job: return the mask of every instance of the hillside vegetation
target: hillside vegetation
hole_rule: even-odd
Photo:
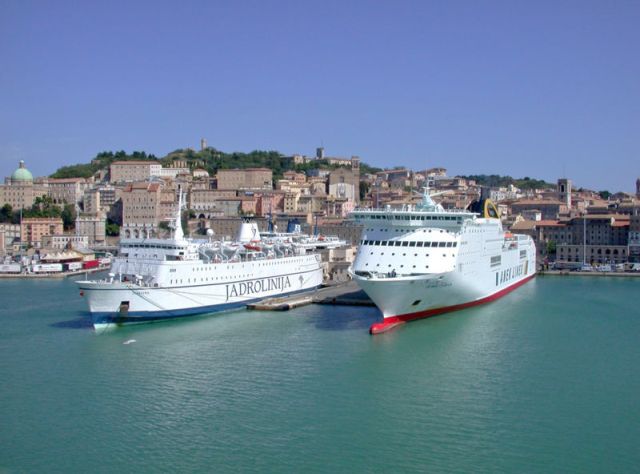
[[[284,172],[288,170],[305,171],[316,168],[333,169],[340,166],[330,165],[324,160],[319,160],[301,165],[293,165],[281,152],[256,150],[247,153],[239,152],[228,153],[209,147],[204,150],[198,151],[190,149],[177,149],[161,159],[145,152],[135,151],[129,154],[124,151],[112,152],[100,152],[89,164],[79,164],[61,167],[50,176],[54,178],[90,177],[100,170],[107,168],[115,161],[147,160],[160,162],[164,166],[172,166],[175,160],[186,161],[189,168],[201,168],[207,170],[212,176],[220,169],[239,169],[263,167],[271,169],[275,180],[282,178]],[[374,173],[381,170],[361,163],[361,173]]]
[[[299,165],[295,165],[281,153],[277,151],[254,150],[248,153],[240,152],[227,153],[210,147],[200,151],[189,149],[178,149],[161,158],[155,156],[142,151],[134,151],[130,154],[123,151],[107,151],[99,153],[87,164],[79,164],[61,167],[50,176],[54,178],[69,178],[78,177],[87,178],[93,175],[101,169],[108,169],[112,162],[117,161],[147,160],[160,162],[164,166],[172,166],[175,160],[185,161],[190,169],[199,168],[206,169],[212,177],[220,169],[241,169],[262,167],[272,169],[274,180],[281,179],[285,171],[292,170],[303,172],[316,168],[329,169],[336,169],[339,165],[330,165],[324,160],[315,160],[309,163]],[[517,179],[510,176],[490,175],[476,175],[460,176],[464,178],[474,180],[480,185],[492,187],[505,187],[511,184],[521,189],[555,188],[555,185],[544,181],[527,177]],[[360,174],[375,173],[383,169],[370,166],[365,163],[360,163]]]

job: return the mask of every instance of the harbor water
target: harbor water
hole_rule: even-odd
[[[640,464],[640,313],[638,302],[640,279],[541,276],[493,303],[406,324],[384,335],[370,336],[367,328],[381,316],[375,308],[310,305],[287,312],[244,311],[119,329],[99,334],[91,328],[83,301],[71,280],[0,280],[0,472],[334,472],[635,472]]]

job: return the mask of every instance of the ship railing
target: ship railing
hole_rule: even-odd
[[[390,215],[397,214],[405,214],[409,213],[420,214],[461,214],[472,215],[477,214],[464,209],[445,209],[441,211],[433,210],[424,210],[416,207],[390,208],[392,209],[382,208],[365,208],[356,208],[350,214],[355,215],[360,213],[365,215],[371,213]]]

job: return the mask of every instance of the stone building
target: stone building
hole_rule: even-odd
[[[571,195],[572,191],[572,183],[570,179],[562,178],[558,179],[557,186],[557,196],[558,200],[566,206],[570,210],[572,206],[572,199]]]
[[[115,161],[110,166],[110,183],[128,183],[140,181],[148,181],[152,176],[160,176],[162,167],[160,163],[155,161]]]
[[[300,173],[292,170],[290,170],[283,173],[283,175],[284,179],[290,181],[294,182],[300,185],[304,184],[306,181],[306,176],[304,173]]]
[[[21,242],[36,247],[41,247],[42,237],[64,233],[63,232],[63,222],[61,218],[23,218],[21,224]]]
[[[88,184],[86,180],[82,178],[64,178],[60,179],[48,178],[48,196],[52,199],[54,204],[60,205],[69,204],[77,205],[78,203],[82,202],[85,191],[88,187]]]
[[[512,232],[530,235],[535,242],[538,254],[538,258],[548,256],[546,251],[555,247],[555,259],[559,261],[576,262],[582,262],[583,253],[586,246],[586,262],[607,263],[614,261],[618,263],[626,261],[629,255],[629,247],[630,225],[629,216],[619,215],[587,215],[562,221],[557,220],[527,221],[516,222],[511,228]]]
[[[43,236],[42,241],[42,247],[47,249],[60,250],[66,249],[70,247],[75,248],[87,248],[90,244],[88,235],[60,234],[54,234],[56,235]]]
[[[265,168],[248,168],[245,169],[218,170],[216,175],[217,181],[217,189],[222,190],[273,190],[273,173],[271,169]]]
[[[122,225],[121,236],[126,238],[151,237],[157,236],[160,223],[172,219],[175,214],[176,199],[175,190],[171,188],[163,188],[162,184],[157,182],[150,183],[138,182],[127,186],[121,193],[122,205]]]
[[[581,245],[561,244],[556,247],[556,260],[562,262],[598,264],[613,264],[626,263],[628,260],[628,247],[619,245]]]
[[[566,204],[557,200],[526,199],[516,201],[511,204],[511,215],[517,215],[526,210],[537,210],[541,212],[543,220],[551,220],[556,219],[561,215],[568,213],[568,208]]]
[[[331,171],[329,175],[328,184],[328,194],[335,197],[349,200],[358,203],[360,199],[360,162],[358,157],[353,157],[350,161],[350,168],[341,167]]]
[[[630,216],[629,233],[629,248],[630,260],[634,262],[640,262],[640,212]]]
[[[81,236],[87,236],[88,245],[104,244],[106,239],[106,220],[102,212],[99,212],[93,215],[84,214],[81,216],[76,218],[75,227],[76,235]]]
[[[40,180],[34,180],[30,171],[25,167],[25,163],[21,160],[17,169],[13,172],[11,176],[5,179],[5,184],[0,185],[0,207],[8,203],[14,210],[29,208],[32,206],[36,198],[47,195],[47,186]]]

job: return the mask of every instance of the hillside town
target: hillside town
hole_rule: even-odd
[[[265,231],[271,223],[282,230],[293,221],[307,234],[338,236],[349,244],[346,248],[327,250],[326,260],[330,262],[326,278],[344,280],[362,229],[348,215],[356,208],[398,208],[417,204],[425,187],[440,194],[436,199],[446,209],[464,209],[482,194],[496,203],[505,228],[516,234],[528,234],[536,243],[538,265],[542,267],[572,268],[586,264],[596,267],[628,264],[640,261],[640,178],[635,182],[636,194],[619,193],[603,197],[601,193],[576,187],[569,178],[559,178],[554,186],[518,188],[514,185],[485,187],[473,179],[448,175],[446,168],[436,167],[419,170],[396,168],[372,172],[363,171],[360,158],[326,156],[324,148],[317,148],[315,156],[293,155],[282,159],[291,166],[276,179],[272,169],[265,167],[219,169],[212,175],[197,161],[177,157],[167,166],[156,160],[117,160],[88,178],[70,178],[34,177],[22,160],[0,188],[0,253],[6,266],[25,256],[44,264],[93,261],[116,250],[119,238],[152,238],[166,235],[171,231],[169,223],[175,213],[179,188],[186,196],[185,222],[190,236],[205,236],[208,230],[219,239],[232,239],[243,220],[250,217]],[[68,210],[65,223],[62,216],[32,215],[44,206]]]

